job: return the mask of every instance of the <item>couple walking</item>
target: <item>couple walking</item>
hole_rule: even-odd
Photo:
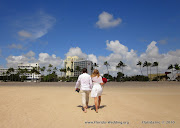
[[[82,95],[82,100],[83,110],[86,114],[87,110],[89,101],[89,95],[91,91],[91,97],[93,97],[94,98],[96,113],[98,113],[98,109],[100,106],[101,100],[101,96],[103,89],[102,90],[102,85],[106,84],[103,81],[101,76],[100,75],[98,70],[96,68],[93,72],[91,76],[88,74],[87,73],[87,69],[85,68],[82,70],[83,74],[81,74],[78,78],[77,82],[76,83],[75,89],[78,90],[80,85],[80,91]]]

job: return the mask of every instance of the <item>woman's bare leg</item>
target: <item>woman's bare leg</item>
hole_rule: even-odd
[[[98,111],[98,97],[95,97],[94,100],[95,104],[96,114]]]
[[[100,108],[101,98],[101,96],[99,96],[98,99],[98,108]]]

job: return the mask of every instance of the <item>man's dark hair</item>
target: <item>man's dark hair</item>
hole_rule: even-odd
[[[87,73],[87,69],[85,68],[83,68],[82,71],[83,73]]]

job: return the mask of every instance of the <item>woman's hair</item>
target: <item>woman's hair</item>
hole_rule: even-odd
[[[99,77],[100,75],[98,70],[96,69],[95,69],[92,74],[91,77],[97,77],[95,76]]]

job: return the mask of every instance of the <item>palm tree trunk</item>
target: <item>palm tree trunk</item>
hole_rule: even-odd
[[[143,75],[141,65],[140,66],[140,70],[142,75]]]
[[[150,82],[151,80],[151,66],[150,68]]]
[[[157,83],[159,78],[158,75],[158,65],[157,67]]]

